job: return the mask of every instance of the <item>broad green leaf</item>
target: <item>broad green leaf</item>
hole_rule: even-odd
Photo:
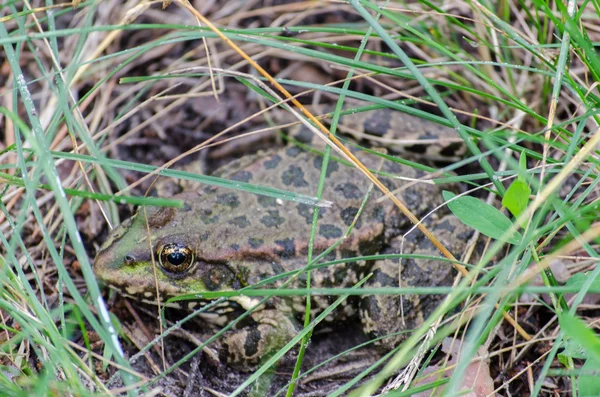
[[[568,279],[565,285],[569,287],[575,287],[581,289],[584,285],[589,279],[589,275],[586,271],[586,273],[578,273],[574,275]],[[594,280],[590,286],[589,290],[596,292],[600,291],[600,277]]]
[[[528,204],[531,191],[527,183],[520,179],[513,180],[513,182],[509,187],[504,196],[502,201],[502,205],[506,207],[513,215],[513,216],[517,217],[524,211]]]
[[[598,374],[600,374],[600,338],[580,319],[567,312],[564,312],[558,315],[559,322],[561,329],[570,340],[569,344],[580,345],[579,349],[585,352],[589,358],[581,368],[582,374],[579,376],[578,381],[580,396],[588,397],[600,395],[600,382],[598,382]],[[563,354],[567,353],[568,347]]]
[[[509,218],[504,215],[497,209],[473,197],[467,196],[463,196],[451,201],[450,200],[456,196],[448,191],[443,191],[443,198],[448,201],[448,206],[453,214],[458,217],[461,222],[475,229],[481,233],[492,238],[507,242],[514,245],[519,244],[522,237],[520,233],[516,231],[510,236],[502,237],[508,229],[512,227],[512,223]]]
[[[566,312],[564,312],[558,315],[560,326],[563,332],[575,342],[581,345],[585,349],[591,360],[595,360],[596,362],[600,362],[600,339],[595,332],[588,328],[582,320]]]
[[[521,182],[526,182],[527,164],[527,158],[526,153],[522,150],[519,160],[518,176],[518,180],[523,181]]]
[[[600,363],[593,360],[589,359],[582,365],[581,370],[582,374],[578,377],[579,393],[579,397],[585,397],[600,396],[600,384],[599,380],[600,372]]]
[[[588,355],[586,349],[580,344],[576,342],[569,338],[564,344],[564,350],[558,355],[578,359],[587,359]]]

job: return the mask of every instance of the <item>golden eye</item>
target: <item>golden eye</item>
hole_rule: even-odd
[[[169,272],[176,273],[182,273],[189,269],[194,262],[194,256],[192,250],[186,246],[177,243],[164,245],[161,249],[158,254],[159,263],[161,267]]]

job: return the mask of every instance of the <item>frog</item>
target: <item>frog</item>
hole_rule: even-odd
[[[258,307],[261,298],[242,294],[231,297],[212,306],[213,300],[201,298],[204,292],[240,290],[275,279],[259,288],[279,288],[289,279],[274,276],[296,271],[286,288],[302,289],[308,287],[306,272],[311,231],[316,206],[223,187],[206,185],[188,189],[172,197],[183,202],[182,208],[162,207],[140,207],[136,214],[114,229],[99,249],[93,265],[96,277],[108,286],[143,302],[156,304],[184,294],[198,294],[197,299],[174,303],[187,310],[204,309],[199,315],[208,323],[222,328],[250,309],[249,317],[225,333],[218,343],[219,357],[229,365],[244,369],[254,368],[262,359],[283,347],[301,330],[306,310],[305,296],[272,297]],[[313,258],[337,244],[321,261],[340,261],[333,264],[312,269],[310,275],[310,288],[353,288],[359,283],[366,287],[450,286],[456,272],[450,263],[436,260],[388,259],[367,260],[363,257],[381,254],[413,253],[440,256],[434,246],[417,230],[406,235],[411,225],[394,204],[380,193],[357,168],[343,161],[332,159],[327,164],[322,199],[330,205],[318,208],[316,232],[311,246]],[[305,146],[290,145],[270,149],[230,162],[215,172],[220,178],[288,191],[307,196],[315,194],[324,163],[322,153],[310,149],[323,144],[308,131],[302,128],[295,138]],[[409,295],[350,295],[322,323],[333,325],[349,321],[360,321],[363,332],[382,350],[390,350],[406,337],[405,331],[417,327],[443,297]],[[379,178],[416,216],[422,216],[443,203],[441,187],[431,183],[414,183],[426,176],[424,172],[395,161],[383,160],[378,155],[355,151],[365,165],[379,174]],[[453,254],[461,254],[472,231],[452,215],[437,211],[424,220],[429,228]],[[310,315],[313,320],[333,303],[337,297],[312,295]]]

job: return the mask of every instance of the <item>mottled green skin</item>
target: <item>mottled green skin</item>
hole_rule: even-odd
[[[115,229],[100,249],[94,267],[99,279],[129,295],[149,301],[156,301],[156,284],[163,300],[185,293],[237,289],[254,284],[271,276],[306,266],[308,243],[314,209],[306,205],[223,188],[205,187],[196,191],[188,191],[175,196],[186,203],[183,209],[155,208],[140,209],[134,217]],[[312,195],[316,193],[322,159],[319,155],[303,151],[295,147],[288,147],[231,163],[217,172],[220,177]],[[267,306],[252,315],[254,324],[230,333],[224,340],[222,350],[229,362],[245,365],[255,363],[262,355],[283,345],[298,331],[305,306],[303,297],[292,300],[272,298]],[[400,276],[400,265],[391,261],[366,262],[358,261],[315,270],[311,274],[312,288],[351,287],[372,271],[368,286],[398,286],[401,279],[403,285],[450,285],[452,278],[451,264],[437,262],[423,265],[407,261]],[[329,165],[323,198],[332,202],[332,207],[321,209],[314,248],[315,256],[339,240],[352,222],[370,187],[368,180],[355,168],[332,161]],[[399,253],[398,237],[408,225],[389,200],[375,202],[382,194],[374,188],[352,232],[327,259],[343,258],[374,254],[382,251]],[[418,324],[423,314],[416,299],[409,298],[401,305],[398,296],[352,297],[327,320],[341,320],[359,315],[366,332],[373,336],[385,335]],[[405,186],[398,195],[414,213],[421,215],[441,202],[441,191],[436,185],[412,183],[381,177],[390,190]],[[187,272],[177,275],[167,273],[158,266],[154,268],[152,259],[164,244],[178,243],[189,247],[195,254],[195,263]],[[240,296],[206,313],[206,320],[222,326],[259,301]],[[381,159],[361,154],[361,159],[367,166],[407,178],[419,178],[418,172],[387,160],[381,168]],[[462,228],[459,243],[466,241],[466,229],[453,219],[445,218],[439,224],[450,249],[460,253],[455,228]],[[315,316],[334,301],[333,297],[314,297],[311,314]],[[419,251],[409,236],[404,252]],[[304,275],[294,282],[290,287],[305,287]],[[384,344],[393,345],[399,338],[392,338]],[[283,279],[267,288],[282,285]],[[429,249],[428,254],[439,255],[435,250]],[[193,308],[197,303],[189,302],[188,307]],[[421,234],[417,230],[408,236]]]

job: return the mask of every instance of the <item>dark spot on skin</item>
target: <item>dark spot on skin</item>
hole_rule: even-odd
[[[361,309],[368,312],[370,317],[372,321],[377,322],[381,322],[381,311],[378,303],[377,296],[373,295],[366,296],[361,299],[360,304]],[[373,335],[370,333],[369,337],[376,337],[379,336],[375,334]]]
[[[248,328],[247,333],[244,344],[244,353],[246,357],[251,357],[257,354],[261,337],[260,331],[256,328]]]
[[[349,183],[343,183],[336,185],[335,190],[336,192],[340,192],[346,199],[358,199],[362,197],[363,196],[361,190],[355,184]]]
[[[279,256],[284,259],[288,259],[294,257],[295,255],[295,246],[294,239],[292,238],[285,238],[287,239],[280,240],[276,240],[275,243],[276,244],[282,248],[282,250],[275,253]]]
[[[230,248],[234,251],[236,252],[239,251],[240,246],[237,243],[235,244],[230,245]]]
[[[217,187],[215,186],[207,186],[202,189],[203,193],[204,193],[208,194],[213,192],[217,190]]]
[[[355,217],[359,210],[358,208],[354,207],[348,207],[344,209],[343,209],[340,214],[342,219],[346,226],[350,226],[354,220]],[[356,224],[356,227],[359,228],[361,227],[361,218],[359,217]]]
[[[455,227],[448,219],[446,219],[442,222],[438,223],[438,225],[436,225],[436,229],[447,230],[447,231],[452,232],[454,231]]]
[[[170,207],[163,207],[154,212],[148,212],[148,223],[150,227],[155,228],[159,228],[167,224],[175,215],[177,209]]]
[[[402,270],[402,278],[407,285],[412,286],[419,286],[428,285],[431,281],[431,275],[426,273],[416,260],[412,259],[408,259],[402,263],[404,263]]]
[[[302,289],[307,287],[306,278],[306,273],[303,272],[298,275],[297,282],[297,288]]]
[[[384,222],[385,218],[385,211],[383,207],[381,206],[377,206],[375,207],[374,207],[370,215],[370,219],[371,221],[380,222]]]
[[[382,287],[398,287],[398,278],[396,274],[396,276],[390,275],[386,273],[380,269],[376,269],[373,273],[372,280],[375,284],[379,282]]]
[[[426,172],[420,169],[415,169],[415,178],[423,178],[426,174]]]
[[[294,138],[300,142],[307,144],[311,144],[313,137],[313,133],[307,128],[303,126],[298,132],[298,133],[294,135]]]
[[[416,246],[417,245],[420,243],[421,239],[421,233],[416,233],[412,232],[414,233],[410,233],[404,236],[404,239],[406,243],[411,243]]]
[[[188,203],[184,203],[183,210],[184,212],[188,212],[192,210],[192,208]]]
[[[342,249],[340,253],[342,258],[353,258],[359,256],[357,252],[353,250],[347,249]],[[355,262],[346,262],[349,263],[357,263]]]
[[[425,238],[419,245],[419,249],[427,250],[431,250],[435,251],[435,247],[432,242],[428,239]]]
[[[210,233],[208,232],[206,232],[202,234],[199,237],[200,241],[204,241],[208,240],[209,236],[210,238]]]
[[[267,169],[272,169],[276,167],[281,162],[282,158],[278,155],[273,155],[270,159],[266,160],[263,164],[266,170]]]
[[[472,230],[468,230],[457,234],[456,236],[459,241],[466,241],[472,237],[473,236],[473,232]]]
[[[299,167],[294,165],[290,165],[287,170],[282,173],[281,179],[283,184],[287,186],[293,185],[295,187],[304,187],[309,185],[304,178],[304,174],[303,170]]]
[[[332,261],[337,259],[337,253],[334,251],[330,251],[329,253],[325,255],[322,259],[324,261]],[[313,257],[316,257],[322,254],[325,250],[325,248],[321,248],[315,247],[313,251]],[[306,251],[301,254],[306,255]]]
[[[450,144],[446,147],[441,150],[440,151],[440,156],[444,156],[448,157],[451,156],[455,156],[463,150],[464,143],[460,142],[455,142],[457,143],[452,143]]]
[[[238,194],[234,193],[227,193],[225,194],[221,194],[217,196],[217,202],[224,205],[228,206],[232,208],[237,208],[240,204]]]
[[[235,356],[234,355],[232,351],[231,352],[230,347],[227,343],[223,343],[221,348],[219,350],[219,358],[220,362],[230,362],[230,359]]]
[[[421,192],[417,190],[411,188],[406,190],[403,194],[403,198],[410,208],[423,208],[424,200]],[[429,204],[431,201],[431,197],[428,202]],[[428,205],[433,205],[432,203]]]
[[[335,286],[343,286],[346,278],[348,274],[348,264],[345,265],[347,266],[343,268],[338,270],[334,273],[334,282],[330,280],[329,279],[327,283],[324,284],[330,284],[325,286],[324,287],[326,288],[335,284]]]
[[[211,291],[223,289],[227,286],[229,286],[234,277],[233,273],[223,265],[219,265],[215,264],[211,265],[207,263],[203,263],[202,269],[205,269],[201,276],[201,278],[205,285],[207,289]]]
[[[371,113],[373,114],[365,120],[364,125],[364,131],[369,133],[369,134],[381,137],[388,133],[390,126],[390,122],[392,118],[391,110],[382,109]]]
[[[280,263],[276,262],[272,262],[271,265],[272,270],[272,274],[280,274],[285,272],[285,270],[281,265]],[[267,278],[269,276],[267,275],[263,278]]]
[[[243,170],[238,172],[237,172],[231,176],[231,180],[242,182],[249,182],[252,178],[253,174],[252,173],[248,171]]]
[[[264,244],[264,240],[262,239],[254,238],[252,237],[248,239],[248,242],[251,247],[251,248],[256,249],[263,245]]]
[[[406,146],[405,149],[408,152],[418,154],[423,154],[427,152],[427,148],[431,145],[424,144],[426,145],[416,144],[414,145]],[[417,139],[425,140],[423,139],[428,139],[427,137],[423,136],[422,136]]]
[[[336,251],[332,251],[325,255],[325,256],[323,260],[326,261],[333,261],[337,259],[337,256],[335,252]]]
[[[306,204],[300,203],[301,204],[297,204],[297,211],[300,216],[304,218],[307,224],[311,224],[312,216],[312,206]]]
[[[400,258],[388,258],[386,260],[396,264],[399,264],[400,262]],[[380,252],[383,254],[395,254],[398,252],[394,251],[385,250],[385,252]]]
[[[263,216],[261,219],[261,223],[270,228],[273,227],[279,227],[282,223],[286,222],[284,218],[280,216],[279,211],[275,210],[268,210],[268,215]]]
[[[201,221],[205,224],[212,224],[218,222],[219,218],[217,215],[212,215],[212,210],[208,209],[204,209],[200,211],[200,217]]]
[[[245,228],[250,225],[250,223],[246,216],[242,216],[244,215],[233,218],[227,222],[240,228]]]
[[[257,200],[259,204],[260,205],[264,208],[266,208],[276,206],[276,200],[274,197],[262,196],[262,195],[257,197]]]
[[[291,157],[297,157],[302,151],[299,147],[295,146],[292,146],[287,149],[286,150],[286,154]]]
[[[330,160],[328,163],[328,167],[326,172],[326,176],[328,177],[339,169],[339,165],[336,161]],[[316,169],[321,170],[321,169],[323,165],[323,158],[320,156],[316,156],[313,161],[313,164]]]
[[[298,214],[306,220],[306,224],[312,224],[313,214],[313,206],[307,205],[308,204],[298,203],[297,208]],[[327,210],[324,208],[320,208],[318,218],[321,219],[326,212]]]
[[[391,173],[403,175],[409,173],[407,170],[408,167],[406,167],[399,163],[394,161],[390,161],[386,162],[385,166],[388,172]]]
[[[341,237],[343,233],[341,229],[334,225],[328,224],[322,224],[319,228],[319,234],[326,238],[337,238]]]
[[[379,177],[379,180],[385,185],[390,187],[397,186],[393,183],[395,182],[389,178],[383,177]],[[399,174],[404,176],[407,174]]]
[[[371,255],[380,252],[383,241],[380,240],[382,239],[375,238],[373,239],[360,241],[359,244],[359,251],[361,255]],[[417,233],[413,233],[411,234],[415,234]]]

